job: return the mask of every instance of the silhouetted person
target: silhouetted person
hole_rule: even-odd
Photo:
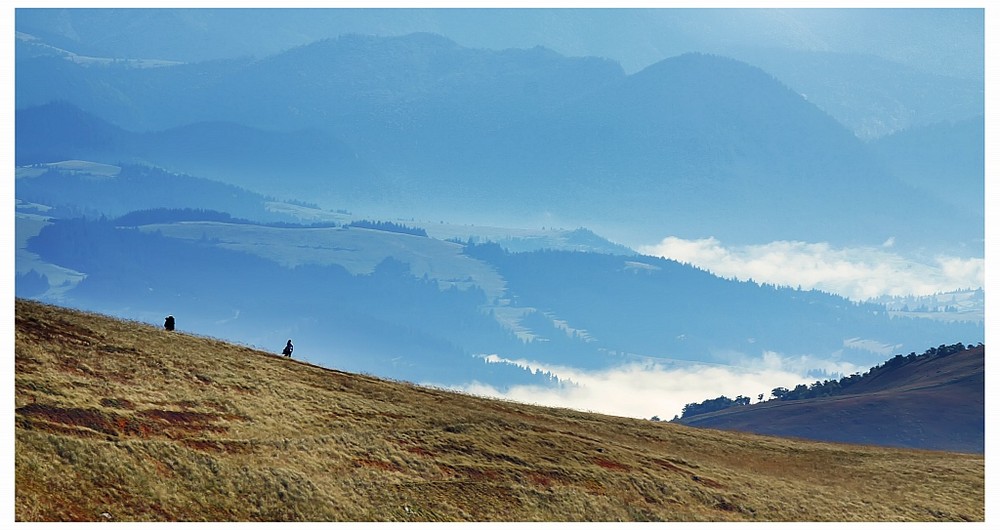
[[[292,356],[293,346],[291,339],[289,339],[282,352],[282,354],[286,357],[290,357]]]
[[[167,331],[173,331],[175,328],[175,320],[173,316],[169,315],[165,318],[164,327]]]

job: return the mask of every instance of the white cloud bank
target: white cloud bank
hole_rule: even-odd
[[[552,373],[567,384],[560,388],[549,388],[538,386],[516,386],[504,392],[488,385],[473,383],[451,388],[466,393],[552,407],[560,407],[619,416],[649,419],[655,416],[667,421],[680,414],[685,404],[702,402],[723,395],[732,398],[743,395],[756,402],[760,393],[769,398],[772,389],[781,386],[791,388],[800,383],[808,384],[818,379],[802,376],[807,370],[818,366],[831,373],[850,374],[861,368],[847,363],[801,358],[786,358],[774,352],[765,352],[760,358],[746,359],[735,365],[714,365],[692,362],[678,368],[654,361],[625,365],[599,371],[589,371],[576,368],[546,365],[522,360],[512,361],[493,356],[487,358],[492,362],[507,362]]]
[[[892,239],[881,247],[835,248],[826,243],[809,243],[794,241],[777,241],[765,244],[727,247],[714,238],[691,240],[667,237],[658,244],[638,248],[639,253],[671,259],[707,270],[718,276],[778,285],[820,290],[841,295],[853,300],[861,301],[884,295],[902,296],[913,295],[929,295],[941,292],[982,287],[984,280],[985,259],[978,258],[936,257],[929,263],[921,263],[892,252]]]

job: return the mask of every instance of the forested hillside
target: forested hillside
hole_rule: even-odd
[[[909,344],[913,349],[944,336],[982,336],[977,326],[947,324],[929,327],[926,321],[892,318],[881,305],[858,303],[827,293],[717,278],[705,271],[670,260],[645,256],[621,256],[555,251],[510,253],[495,245],[468,246],[466,252],[498,268],[515,303],[540,309],[543,314],[555,315],[584,331],[600,351],[622,356],[635,355],[680,359],[727,361],[734,351],[778,351],[802,356],[837,351],[842,358],[865,366],[879,358],[868,351],[851,351],[847,339],[862,337],[883,344]],[[555,340],[560,334],[553,325],[549,335]]]
[[[724,396],[685,406],[681,417],[674,420],[687,425],[831,441],[982,453],[985,449],[985,346],[956,343],[929,348],[922,353],[899,354],[865,372],[788,388],[775,387],[767,401],[762,394],[754,405],[746,395],[732,399]]]

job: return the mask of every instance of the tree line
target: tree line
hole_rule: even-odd
[[[352,222],[345,226],[352,227],[370,229],[418,236],[423,237],[428,237],[426,230],[386,221],[379,221],[360,220]]]
[[[309,224],[281,221],[261,222],[235,217],[228,213],[211,209],[193,208],[152,208],[132,211],[113,219],[115,225],[121,227],[135,227],[153,224],[165,224],[183,222],[212,222],[251,225],[278,228],[328,228],[340,226],[335,222],[316,222]]]
[[[914,362],[935,357],[943,357],[978,347],[983,347],[983,342],[975,346],[960,343],[928,348],[922,355],[911,352],[907,355],[898,354],[885,362],[869,369],[865,374],[855,373],[838,379],[818,380],[811,384],[798,384],[794,388],[778,387],[771,390],[771,399],[788,401],[836,396],[846,393],[846,390],[863,381],[869,380]],[[716,398],[708,399],[700,403],[690,403],[684,406],[680,417],[675,416],[674,420],[682,419],[718,411],[733,407],[750,405],[751,399],[742,395],[732,399],[724,395]],[[765,400],[761,393],[758,397],[758,402]]]

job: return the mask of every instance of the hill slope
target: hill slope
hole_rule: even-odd
[[[291,174],[298,176],[299,184],[309,187],[321,196],[323,187],[335,188],[328,195],[343,200],[362,192],[372,195],[379,184],[373,170],[357,160],[357,154],[324,132],[315,130],[299,130],[292,132],[272,132],[225,122],[202,122],[151,133],[137,133],[125,130],[67,103],[57,102],[17,111],[16,142],[22,149],[15,158],[18,165],[36,164],[71,159],[99,159],[117,163],[150,163],[179,172],[201,175],[210,174],[214,180],[276,196],[287,195],[286,179],[275,177]]]
[[[782,520],[881,521],[985,520],[984,461],[982,456],[791,441],[483,399],[320,368],[240,346],[17,299],[15,357],[16,519],[23,521],[102,520],[129,521],[353,520],[358,521]]]
[[[774,400],[743,407],[733,407],[717,412],[693,416],[682,420],[685,425],[830,441],[982,453],[985,449],[984,429],[985,407],[985,346],[980,346],[946,355],[922,355],[909,362],[903,356],[897,356],[900,362],[872,370],[839,395],[790,401]]]

